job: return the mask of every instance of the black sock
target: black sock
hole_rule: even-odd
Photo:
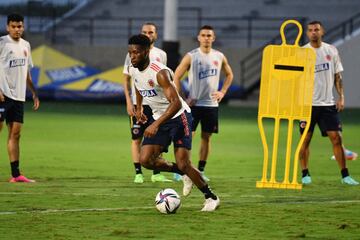
[[[172,170],[170,171],[178,174],[183,175],[185,174],[180,170],[179,169],[177,165],[175,164],[177,163],[173,163]]]
[[[160,174],[160,171],[158,170],[153,170],[153,175]]]
[[[341,171],[342,178],[344,178],[350,175],[349,174],[349,173],[347,168],[343,168]]]
[[[139,163],[134,163],[136,174],[142,174],[141,164]]]
[[[12,177],[15,177],[13,178],[20,176],[19,164],[19,160],[15,160],[17,161],[11,162],[11,169]]]
[[[215,200],[217,199],[217,196],[213,193],[208,185],[203,186],[205,187],[200,188],[200,191],[203,192],[203,193],[205,197],[205,199],[211,198]]]
[[[198,170],[202,172],[203,172],[206,164],[206,161],[202,160],[199,160],[198,165]]]
[[[308,169],[303,169],[302,172],[302,177],[309,176],[310,176],[310,174]]]

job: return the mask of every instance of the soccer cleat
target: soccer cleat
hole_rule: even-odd
[[[302,184],[309,185],[307,184],[311,184],[312,181],[310,176],[308,175],[302,178]]]
[[[211,181],[210,180],[204,173],[205,172],[201,171],[201,175],[203,179],[207,182]]]
[[[144,178],[142,174],[140,173],[141,174],[136,174],[134,179],[134,183],[143,183],[144,182]]]
[[[17,177],[13,177],[8,181],[11,183],[21,182],[28,183],[33,183],[37,181],[30,179],[29,179],[22,175],[21,175]]]
[[[180,174],[176,173],[174,173],[173,176],[174,181],[182,181],[182,176]]]
[[[183,194],[184,196],[188,196],[189,195],[191,191],[193,186],[193,182],[191,180],[187,175],[183,175],[182,179],[183,181]]]
[[[345,149],[345,154],[346,160],[348,160],[353,161],[357,159],[358,155],[357,153],[349,150]],[[331,158],[331,160],[336,160],[335,156],[333,155]]]
[[[154,182],[172,182],[172,180],[166,178],[164,175],[160,174],[155,174],[151,176],[151,181]]]
[[[341,182],[344,184],[353,185],[359,185],[359,182],[358,182],[349,176],[342,178]]]
[[[220,200],[218,196],[216,200],[215,200],[211,198],[207,198],[205,201],[204,206],[201,210],[201,211],[206,212],[208,212],[216,210],[219,206],[220,204]]]

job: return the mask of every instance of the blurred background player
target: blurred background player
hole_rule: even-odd
[[[190,130],[192,118],[190,112],[190,108],[179,95],[174,84],[172,71],[164,65],[156,61],[149,60],[150,40],[144,35],[140,34],[134,36],[129,39],[129,52],[132,65],[129,66],[129,73],[134,81],[136,92],[136,101],[137,105],[136,114],[137,121],[142,123],[149,122],[148,126],[144,132],[144,139],[141,146],[140,163],[145,167],[151,169],[159,169],[163,171],[172,172],[184,175],[183,180],[184,185],[183,194],[185,196],[189,195],[194,183],[204,195],[205,199],[204,206],[200,211],[213,211],[217,209],[220,203],[220,199],[213,193],[197,169],[192,166],[190,159],[190,154],[192,139],[192,134]],[[173,142],[174,146],[174,153],[177,164],[168,162],[160,156],[162,152],[167,152],[169,145]],[[143,114],[142,105],[143,99],[147,99],[147,104],[149,104],[153,113],[153,118],[149,119]]]
[[[307,26],[307,36],[310,42],[303,47],[312,48],[316,53],[316,58],[315,75],[312,113],[310,127],[300,151],[300,162],[302,169],[302,184],[311,184],[311,179],[308,167],[309,154],[310,154],[309,148],[315,125],[318,124],[321,130],[322,136],[328,136],[332,144],[335,157],[341,170],[342,179],[342,183],[352,185],[360,184],[350,176],[346,167],[345,150],[342,143],[341,124],[338,113],[344,109],[344,92],[341,73],[343,68],[337,49],[333,46],[321,41],[324,34],[324,29],[320,21],[312,21]],[[307,123],[300,120],[300,132],[302,133]],[[332,91],[333,91],[334,85],[339,97],[336,103]]]
[[[189,95],[186,100],[187,104],[191,107],[191,111],[193,118],[192,130],[194,135],[199,122],[201,123],[201,142],[199,156],[198,168],[208,182],[210,180],[203,174],[210,150],[210,138],[213,133],[218,133],[218,109],[219,103],[223,98],[231,84],[233,79],[233,73],[227,59],[223,53],[212,48],[212,45],[215,40],[215,33],[213,27],[206,25],[200,28],[197,38],[199,43],[199,47],[187,53],[182,60],[176,70],[174,80],[177,87],[181,92],[181,85],[180,80],[187,70],[188,71]],[[222,70],[225,75],[225,79],[222,88],[219,90],[220,73]]]
[[[11,171],[12,177],[9,182],[36,182],[21,175],[19,167],[20,155],[19,147],[21,128],[22,128],[24,112],[24,104],[26,96],[26,86],[31,91],[34,103],[33,109],[36,110],[39,108],[40,103],[34,87],[30,73],[30,69],[33,65],[31,54],[31,48],[29,42],[21,38],[24,31],[24,20],[23,16],[16,14],[9,14],[7,20],[7,24],[6,28],[8,33],[9,34],[0,38],[0,118],[0,131],[2,131],[4,119],[8,127],[8,135],[7,146],[11,167]]]
[[[125,78],[124,87],[125,96],[126,98],[127,112],[129,116],[132,139],[131,144],[131,153],[136,173],[134,181],[136,183],[144,183],[144,178],[142,172],[141,165],[139,162],[139,158],[141,142],[143,137],[143,133],[148,125],[147,123],[142,124],[136,123],[135,113],[136,109],[136,104],[135,106],[136,99],[134,87],[134,83],[132,82],[128,72],[128,66],[131,65],[129,54],[127,54],[125,60],[123,73]],[[144,23],[141,29],[141,33],[145,35],[149,38],[151,42],[150,53],[150,59],[160,62],[166,65],[167,61],[167,57],[166,53],[162,50],[154,46],[157,39],[157,26],[153,23]],[[172,182],[168,179],[157,170],[153,170],[153,174],[151,177],[151,182]],[[152,115],[151,109],[148,105],[145,100],[143,107],[144,114],[150,119]]]

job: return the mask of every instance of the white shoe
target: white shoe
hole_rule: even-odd
[[[201,211],[206,212],[214,211],[218,208],[220,204],[220,200],[218,196],[216,200],[215,200],[211,198],[206,199],[204,205],[204,206],[201,210]]]
[[[183,175],[182,179],[183,181],[183,194],[184,196],[188,196],[189,195],[191,191],[193,186],[193,182],[191,180],[187,175]]]

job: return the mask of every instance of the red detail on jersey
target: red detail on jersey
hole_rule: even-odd
[[[157,72],[159,72],[161,69],[159,66],[154,63],[153,62],[150,66],[150,68]]]
[[[218,61],[214,60],[216,61],[213,61],[213,64],[216,66],[218,66],[219,62],[218,64]]]
[[[329,61],[331,61],[331,59],[332,59],[330,55],[326,55],[326,59]]]
[[[148,83],[151,87],[154,87],[155,84],[153,80],[151,78],[150,80],[149,78]]]

